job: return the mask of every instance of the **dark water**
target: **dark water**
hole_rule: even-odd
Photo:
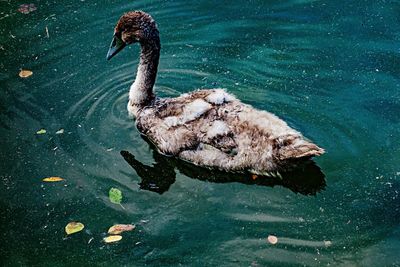
[[[18,13],[19,1],[0,1],[0,131],[1,135],[0,242],[1,266],[273,266],[400,266],[400,201],[400,92],[399,88],[400,54],[400,3],[396,1],[315,1],[309,0],[241,1],[33,1],[38,10],[28,14]],[[326,175],[326,188],[314,196],[301,194],[295,187],[277,182],[248,184],[226,177],[224,181],[215,181],[214,174],[175,166],[176,162],[161,160],[139,135],[126,111],[128,91],[136,70],[138,47],[130,47],[108,63],[105,58],[115,22],[124,11],[142,9],[152,14],[158,23],[163,47],[156,90],[160,96],[174,96],[199,88],[225,87],[245,102],[277,114],[328,151],[316,161]],[[149,167],[147,180],[160,176],[158,183],[147,182],[147,189],[163,188],[163,194],[140,188],[141,178],[119,153],[122,149],[130,152],[137,161]],[[124,234],[120,243],[106,245],[101,240],[113,223],[136,223],[136,231]],[[83,232],[66,237],[64,227],[69,221],[81,221],[87,226]],[[123,192],[123,208],[109,202],[108,191],[113,186]],[[46,184],[40,180],[49,176],[62,176],[66,182]],[[25,79],[18,77],[19,69],[31,69],[34,75]],[[278,244],[272,245],[265,240],[269,234],[278,236]],[[41,135],[35,133],[44,127],[48,133]],[[54,134],[61,128],[65,129],[64,134]]]

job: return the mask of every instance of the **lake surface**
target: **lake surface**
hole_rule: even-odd
[[[400,3],[396,1],[322,1],[302,0],[250,1],[54,1],[32,1],[38,9],[28,14],[17,12],[22,1],[0,1],[0,131],[1,135],[0,182],[0,252],[3,266],[323,266],[400,266],[400,141]],[[148,11],[158,22],[162,44],[159,72],[155,88],[159,96],[174,96],[200,88],[224,87],[244,102],[276,114],[326,150],[326,154],[315,160],[326,176],[323,181],[298,191],[308,178],[299,176],[296,186],[273,182],[241,182],[210,173],[201,178],[202,169],[185,171],[179,162],[161,157],[140,136],[126,110],[129,86],[133,81],[138,60],[139,46],[128,47],[109,62],[105,59],[116,21],[123,12],[137,9]],[[133,223],[138,227],[132,232],[124,233],[119,243],[106,244],[102,241],[109,227],[116,223]],[[121,155],[121,151],[142,164],[148,166],[149,172],[137,173]],[[86,224],[82,232],[67,236],[63,228],[72,220]],[[123,193],[122,207],[109,201],[108,192],[113,186]],[[66,180],[58,183],[43,183],[42,177],[61,176]],[[31,70],[34,74],[26,79],[17,76],[21,68]],[[274,246],[266,240],[270,234],[279,238]],[[41,129],[47,130],[46,134],[36,134]]]

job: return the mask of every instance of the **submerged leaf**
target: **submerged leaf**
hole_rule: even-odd
[[[19,76],[22,78],[26,78],[32,75],[33,73],[32,71],[28,70],[22,70],[19,72]]]
[[[278,243],[278,239],[277,237],[273,235],[269,235],[267,239],[269,243],[270,243],[274,245]]]
[[[106,237],[102,240],[106,243],[110,243],[120,241],[122,238],[122,236],[118,235],[112,235],[107,237]]]
[[[37,9],[35,5],[32,3],[30,4],[21,4],[18,9],[19,12],[25,14],[27,14],[36,10]]]
[[[111,188],[109,192],[109,198],[111,202],[117,204],[121,204],[122,198],[122,193],[119,189],[115,188]]]
[[[130,231],[134,230],[136,226],[131,224],[116,224],[118,225],[113,225],[113,226],[109,228],[108,233],[111,234],[116,235],[121,234],[121,233],[126,231]]]
[[[45,134],[47,131],[45,129],[41,129],[37,131],[36,134]]]
[[[44,182],[54,182],[63,181],[64,179],[60,177],[48,177],[41,180]]]
[[[84,229],[84,225],[82,223],[78,222],[71,222],[66,225],[65,230],[68,235],[78,232]]]

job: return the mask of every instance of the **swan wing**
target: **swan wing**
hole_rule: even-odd
[[[307,140],[297,131],[289,127],[285,122],[269,112],[261,111],[242,103],[223,89],[213,89],[211,90],[200,90],[175,98],[159,100],[155,105],[144,108],[139,114],[136,121],[138,129],[154,143],[161,153],[173,155],[198,165],[217,168],[229,171],[240,171],[249,170],[255,173],[261,173],[278,169],[290,162],[300,158],[309,158],[313,156],[321,155],[324,151],[316,145]]]

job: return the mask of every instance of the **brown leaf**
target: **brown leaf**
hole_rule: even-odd
[[[126,231],[130,231],[134,230],[136,226],[131,224],[116,224],[118,225],[113,225],[113,226],[109,228],[108,233],[110,234],[117,235],[121,233]]]
[[[19,73],[19,77],[24,78],[26,78],[32,75],[33,73],[32,71],[28,70],[21,70]]]
[[[278,239],[277,237],[273,235],[269,235],[267,238],[267,239],[269,243],[274,245],[278,243]]]

